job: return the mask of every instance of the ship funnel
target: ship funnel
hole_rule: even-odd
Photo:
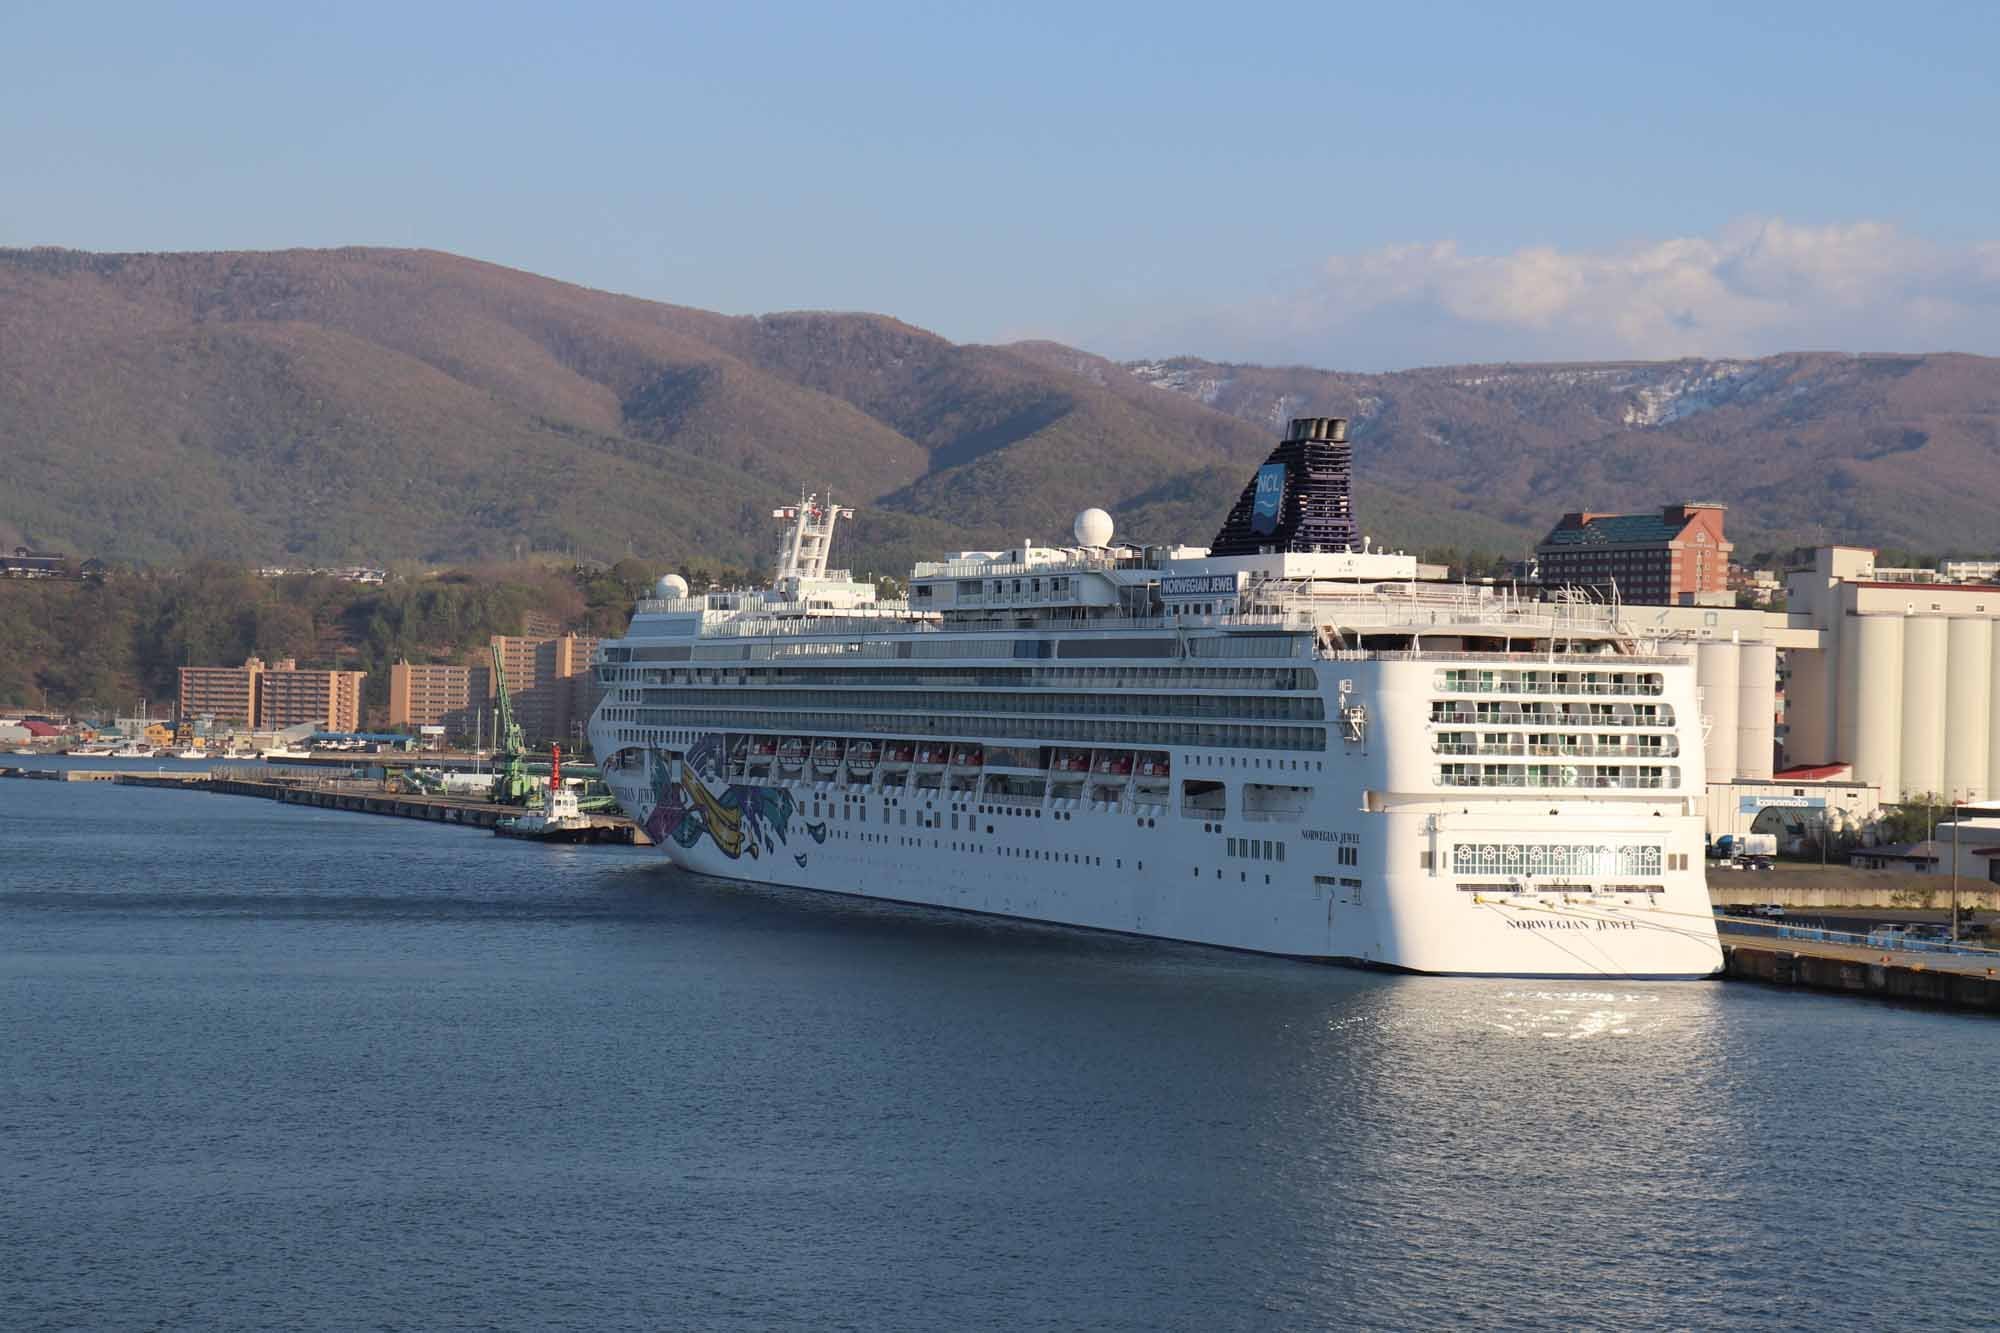
[[[1358,538],[1351,503],[1351,452],[1345,419],[1334,417],[1292,418],[1285,438],[1271,452],[1246,485],[1210,547],[1210,556],[1221,557],[1275,553],[1347,552]]]
[[[1312,441],[1332,443],[1347,443],[1347,419],[1335,417],[1306,417],[1291,419],[1287,442]]]

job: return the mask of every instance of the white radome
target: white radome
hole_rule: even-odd
[[[658,579],[655,586],[655,596],[662,599],[674,599],[687,597],[689,590],[689,585],[685,579],[675,574],[667,574]]]
[[[1114,532],[1113,519],[1104,509],[1092,507],[1079,513],[1074,522],[1073,533],[1079,544],[1086,547],[1102,547],[1108,545]]]

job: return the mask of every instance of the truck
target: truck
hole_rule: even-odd
[[[1715,840],[1713,847],[1717,859],[1743,861],[1754,859],[1768,861],[1775,857],[1777,850],[1777,839],[1775,834],[1750,833],[1741,835],[1725,835]]]

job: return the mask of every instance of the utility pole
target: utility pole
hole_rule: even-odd
[[[1951,907],[1951,941],[1955,947],[1959,942],[1959,921],[1958,910],[1959,888],[1959,817],[1958,802],[1954,800]]]

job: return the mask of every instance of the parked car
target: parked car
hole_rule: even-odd
[[[1773,902],[1768,902],[1756,906],[1751,909],[1752,915],[1767,918],[1783,918],[1786,914],[1786,909],[1780,904]]]

